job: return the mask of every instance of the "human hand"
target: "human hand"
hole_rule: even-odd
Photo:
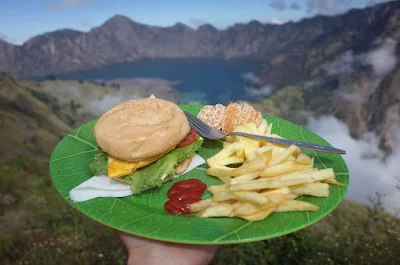
[[[129,254],[128,265],[156,265],[160,264],[165,265],[178,265],[182,264],[187,265],[205,265],[210,263],[218,247],[214,245],[192,245],[172,243],[148,239],[130,235],[119,231],[119,237],[125,245]]]

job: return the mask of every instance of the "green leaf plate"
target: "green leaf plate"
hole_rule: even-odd
[[[298,199],[312,203],[320,207],[318,212],[296,212],[274,213],[264,220],[256,222],[250,222],[237,218],[197,218],[195,214],[178,216],[171,215],[164,211],[163,205],[167,200],[167,192],[174,183],[183,179],[198,178],[209,186],[222,183],[215,178],[206,175],[206,165],[197,168],[179,178],[166,183],[160,188],[146,191],[142,194],[119,198],[98,198],[84,202],[74,203],[69,198],[69,191],[92,176],[89,166],[93,162],[97,145],[92,130],[97,120],[93,120],[77,128],[61,140],[52,153],[50,164],[50,171],[52,180],[59,193],[74,207],[84,214],[105,225],[131,234],[164,241],[193,244],[225,244],[242,243],[268,239],[284,235],[306,227],[316,222],[334,210],[343,199],[347,190],[349,179],[348,169],[342,157],[338,155],[303,151],[309,155],[315,157],[315,166],[320,169],[332,167],[338,180],[346,185],[343,187],[330,185],[330,196],[326,198],[319,198],[304,196]],[[263,115],[268,122],[273,124],[273,132],[286,138],[321,144],[329,145],[325,140],[302,127],[276,117]],[[215,154],[222,148],[222,142],[206,140],[198,153],[206,159]],[[181,108],[196,115],[202,107],[201,105],[181,105]],[[211,195],[207,190],[202,197],[210,199]]]

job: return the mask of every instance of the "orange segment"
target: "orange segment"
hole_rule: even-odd
[[[251,113],[251,106],[249,104],[245,103],[242,108],[242,109],[239,121],[238,120],[238,125],[243,125],[247,123],[247,120],[249,116]]]
[[[236,103],[232,103],[228,105],[226,109],[224,122],[223,125],[223,130],[226,132],[231,132],[234,130],[238,123],[241,113],[242,109],[240,105]]]
[[[217,104],[215,107],[214,117],[215,119],[215,128],[220,129],[222,128],[224,119],[225,118],[226,108],[225,106],[221,104]]]
[[[257,114],[255,109],[250,105],[250,108],[249,113],[250,111],[248,118],[246,122],[247,124],[250,123],[254,123],[256,118],[256,114]]]
[[[197,116],[200,120],[211,126],[211,122],[212,122],[215,109],[215,106],[209,105],[205,105],[200,111]]]
[[[258,113],[257,111],[255,120],[254,122],[258,128],[261,124],[262,120],[262,115],[259,111]]]

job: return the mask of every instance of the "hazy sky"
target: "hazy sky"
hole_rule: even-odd
[[[271,0],[178,0],[115,0],[111,1],[105,0],[1,0],[0,17],[0,38],[10,42],[20,44],[33,36],[62,28],[68,28],[86,31],[93,27],[101,24],[115,14],[125,15],[138,22],[152,25],[169,26],[179,21],[193,27],[208,22],[219,28],[224,28],[236,22],[247,22],[254,19],[264,22],[280,23],[290,20],[296,21],[304,17],[320,14],[335,14],[353,8],[360,8],[388,0]]]

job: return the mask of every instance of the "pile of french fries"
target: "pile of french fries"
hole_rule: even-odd
[[[264,219],[274,212],[303,211],[318,211],[319,207],[313,204],[295,199],[304,195],[319,197],[329,197],[329,184],[343,186],[343,184],[337,181],[332,168],[319,170],[314,167],[314,159],[301,152],[300,148],[293,145],[288,147],[268,142],[240,136],[228,136],[225,140],[221,151],[207,160],[208,167],[207,174],[218,178],[225,184],[211,186],[207,189],[213,194],[213,198],[202,200],[188,206],[192,212],[199,212],[197,217],[238,217],[250,221],[258,221]],[[259,128],[254,124],[236,126],[235,131],[275,137],[281,137],[272,133],[272,125],[263,120]]]

